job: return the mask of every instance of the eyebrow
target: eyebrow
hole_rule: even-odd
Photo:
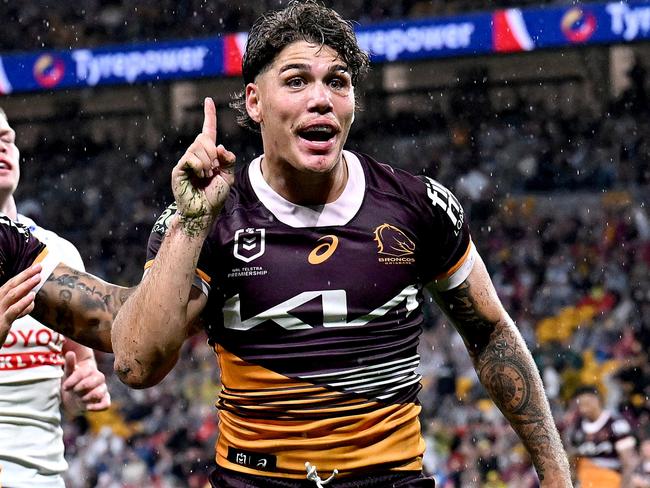
[[[280,74],[286,71],[294,69],[301,71],[306,71],[311,72],[311,66],[306,63],[293,63],[282,66],[279,70]],[[328,70],[329,73],[333,73],[339,71],[348,72],[348,66],[341,64],[332,65]]]

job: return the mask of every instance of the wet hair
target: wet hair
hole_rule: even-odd
[[[343,19],[338,13],[314,0],[299,1],[292,0],[284,9],[265,13],[258,18],[250,30],[242,63],[242,72],[245,85],[254,82],[256,77],[270,66],[279,52],[290,44],[299,41],[304,41],[322,46],[327,46],[335,50],[346,65],[351,76],[352,85],[355,86],[360,77],[367,72],[369,65],[369,57],[359,46],[351,23]],[[240,125],[259,132],[259,124],[252,120],[246,111],[245,89],[234,95],[231,107],[239,112],[237,119]]]
[[[593,395],[597,396],[601,401],[603,399],[599,390],[596,386],[592,385],[584,385],[577,388],[576,389],[573,394],[573,398],[577,398],[579,396],[587,394]]]

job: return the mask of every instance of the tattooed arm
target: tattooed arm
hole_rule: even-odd
[[[495,403],[503,413],[526,447],[530,454],[543,487],[572,487],[568,462],[556,427],[553,420],[540,376],[530,353],[517,328],[501,304],[482,260],[478,257],[468,278],[459,286],[451,290],[442,292],[432,291],[437,302],[450,319],[463,338],[480,380]]]
[[[196,324],[200,313],[207,303],[207,296],[192,285],[201,249],[217,216],[223,207],[234,180],[235,155],[217,143],[217,126],[216,109],[213,100],[207,97],[204,103],[204,121],[202,131],[180,159],[172,171],[172,187],[178,212],[171,220],[152,266],[137,291],[127,302],[117,317],[114,325],[113,342],[115,356],[114,369],[123,382],[135,388],[144,388],[157,384],[175,365],[182,345],[189,336],[197,332]]]
[[[79,343],[101,351],[112,352],[111,341],[111,330],[112,322],[121,306],[132,292],[133,289],[110,284],[90,274],[76,270],[60,263],[49,276],[35,297],[35,305],[31,315],[42,323]]]

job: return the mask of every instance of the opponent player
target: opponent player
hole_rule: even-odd
[[[64,457],[60,405],[73,414],[83,410],[104,410],[110,406],[110,398],[103,374],[97,368],[93,351],[53,331],[28,315],[15,321],[0,351],[0,465],[2,469],[0,481],[4,487],[65,487],[61,474],[67,467]],[[13,196],[19,182],[20,168],[19,152],[15,142],[15,134],[4,111],[0,107],[0,212],[13,221],[22,224],[57,254],[64,263],[76,269],[84,270],[80,255],[72,244],[53,233],[38,226],[30,219],[18,214]]]
[[[354,87],[369,64],[349,24],[333,11],[313,1],[292,2],[283,10],[263,15],[251,29],[243,62],[242,122],[261,131],[264,153],[234,175],[235,155],[217,143],[216,112],[212,99],[206,99],[204,129],[171,172],[176,204],[158,220],[150,241],[148,271],[139,287],[121,309],[113,325],[114,366],[123,381],[138,388],[155,384],[175,365],[181,345],[196,330],[196,319],[202,317],[218,358],[223,386],[217,403],[220,419],[213,487],[303,487],[305,476],[321,486],[334,475],[334,487],[426,487],[435,483],[421,473],[424,445],[419,425],[417,346],[422,320],[422,288],[427,285],[464,338],[481,381],[529,450],[544,487],[570,487],[569,467],[534,362],[519,333],[499,301],[485,267],[472,243],[460,204],[446,188],[429,178],[422,180],[363,155],[343,150],[355,111]]]
[[[586,386],[578,389],[574,396],[577,415],[569,436],[571,446],[570,451],[575,462],[576,477],[582,488],[616,488],[632,486],[632,476],[638,460],[636,453],[636,441],[629,422],[616,413],[603,408],[600,392],[594,387]]]

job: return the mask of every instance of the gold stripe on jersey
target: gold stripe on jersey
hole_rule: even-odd
[[[47,256],[48,254],[48,249],[46,248],[44,248],[38,255],[34,260],[33,264],[37,264],[43,262]]]
[[[215,350],[219,359],[223,388],[217,403],[220,421],[216,460],[220,466],[249,474],[295,478],[304,478],[306,460],[318,466],[319,472],[327,473],[337,468],[342,475],[366,470],[383,471],[421,470],[424,447],[418,418],[421,408],[415,404],[386,404],[284,376],[260,366],[246,362],[217,344]],[[265,455],[277,456],[277,466],[274,472],[260,471],[233,463],[227,459],[229,447]]]

